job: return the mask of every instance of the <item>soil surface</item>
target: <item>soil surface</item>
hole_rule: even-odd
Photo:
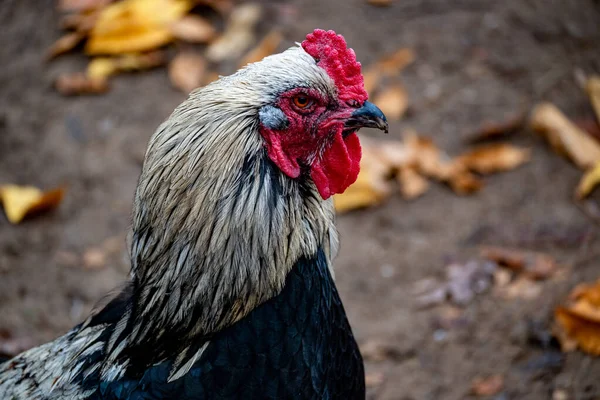
[[[370,381],[378,381],[367,391],[371,399],[470,399],[473,378],[500,374],[505,384],[495,399],[548,399],[565,393],[568,399],[600,399],[600,361],[578,352],[562,355],[550,338],[553,310],[577,283],[594,280],[600,276],[597,254],[600,234],[597,224],[574,204],[572,196],[581,172],[552,152],[541,139],[522,129],[509,141],[533,148],[532,162],[514,171],[488,177],[485,188],[475,196],[460,197],[438,184],[420,199],[408,203],[397,194],[380,207],[341,215],[338,222],[342,246],[336,265],[336,280],[357,339],[367,348],[377,342],[392,349],[382,360],[367,352],[366,366]],[[120,285],[129,270],[126,236],[130,226],[131,202],[147,141],[155,129],[186,96],[171,87],[165,69],[117,77],[106,96],[64,98],[51,89],[53,80],[60,72],[82,70],[86,60],[80,53],[45,63],[45,51],[60,34],[53,0],[8,0],[0,10],[2,33],[0,52],[0,183],[32,184],[46,189],[66,184],[69,192],[59,210],[13,227],[0,215],[0,339],[21,349],[51,340],[82,320],[103,296]],[[407,117],[391,126],[390,136],[400,138],[403,130],[412,126],[455,155],[469,147],[463,138],[483,122],[530,110],[537,101],[551,100],[575,120],[593,116],[573,72],[600,72],[600,2],[591,0],[400,0],[388,8],[377,8],[361,0],[268,2],[269,15],[260,28],[282,27],[289,46],[317,27],[332,29],[344,35],[365,66],[399,47],[412,47],[419,58],[401,74],[412,104]],[[488,290],[463,307],[459,323],[444,324],[444,317],[456,311],[445,305],[420,310],[415,300],[414,287],[425,278],[442,277],[450,259],[465,259],[477,252],[480,244],[507,245],[550,253],[565,267],[561,276],[540,283],[542,290],[536,297],[507,299]],[[105,259],[98,263],[97,248]],[[84,254],[89,268],[82,267]]]

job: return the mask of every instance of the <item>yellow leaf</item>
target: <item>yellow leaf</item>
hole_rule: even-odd
[[[399,120],[407,109],[408,103],[408,96],[406,91],[402,85],[394,85],[387,88],[374,97],[373,101],[381,110],[385,114],[390,121]]]
[[[92,59],[88,65],[86,74],[90,79],[97,80],[103,80],[114,74],[124,71],[128,71],[141,70],[153,68],[165,64],[165,59],[164,54],[160,51],[154,51],[143,54],[126,54],[116,57],[99,57]]]
[[[6,216],[11,223],[16,224],[22,221],[25,217],[46,211],[56,208],[62,200],[64,193],[64,189],[57,189],[45,192],[35,187],[29,186],[4,185],[0,187],[0,199],[2,202]]]
[[[355,209],[362,208],[379,204],[390,194],[388,179],[392,167],[385,158],[380,157],[380,147],[384,145],[367,140],[362,141],[363,152],[360,164],[361,168],[357,181],[348,188],[344,193],[335,195],[334,200],[335,209],[339,213],[345,212]]]
[[[597,117],[600,122],[600,76],[595,75],[591,77],[587,80],[586,86],[586,90],[589,96]]]
[[[114,58],[99,57],[91,60],[87,68],[86,74],[89,78],[94,79],[102,79],[114,74],[118,69]]]
[[[576,193],[577,198],[582,199],[588,196],[600,182],[600,160],[594,167],[589,170],[585,172],[579,183]]]
[[[487,174],[511,170],[516,168],[526,162],[530,160],[531,152],[529,149],[523,149],[507,144],[493,144],[480,146],[463,154],[457,158],[456,162],[460,163],[470,170],[482,174]]]
[[[335,209],[339,213],[347,212],[354,209],[363,208],[379,204],[388,196],[390,191],[386,182],[375,172],[367,167],[362,167],[356,182],[349,187],[344,193],[335,195],[334,200]],[[363,165],[362,160],[360,165]]]
[[[569,158],[581,169],[588,169],[593,167],[600,159],[600,145],[592,138],[569,120],[557,107],[550,103],[542,103],[533,110],[530,120],[531,127],[536,131],[544,135],[554,149],[559,153],[565,155]]]
[[[90,32],[90,37],[86,45],[86,53],[91,55],[104,54],[118,54],[145,51],[160,47],[172,41],[173,35],[169,26],[184,16],[194,4],[189,0],[125,0],[106,6],[101,12],[96,23]]]

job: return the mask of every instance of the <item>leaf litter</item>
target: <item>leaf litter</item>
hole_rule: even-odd
[[[473,171],[481,175],[506,171],[516,168],[530,160],[530,150],[502,143],[480,146],[453,158],[437,147],[432,140],[409,129],[401,141],[361,138],[363,153],[361,160],[361,168],[357,181],[342,194],[334,196],[336,210],[340,213],[356,209],[380,204],[394,192],[394,181],[399,182],[401,195],[408,200],[416,199],[426,193],[430,186],[429,180],[434,180],[448,185],[456,194],[467,195],[475,193],[481,189],[484,183]]]
[[[573,289],[565,305],[556,307],[554,315],[555,317],[554,332],[561,345],[561,349],[566,352],[574,350],[578,348],[585,352],[598,356],[600,353],[600,280],[593,283],[580,284]]]
[[[230,1],[202,0],[157,0],[153,1],[139,0],[105,1],[95,0],[66,0],[59,3],[59,10],[68,14],[61,16],[59,26],[68,32],[56,41],[47,52],[50,59],[82,47],[91,60],[85,72],[62,73],[55,81],[55,87],[62,95],[101,94],[109,90],[108,78],[120,73],[150,69],[169,63],[166,54],[161,49],[173,43],[182,42],[206,46],[196,54],[202,57],[191,57],[189,49],[179,46],[170,66],[169,76],[174,86],[186,93],[215,79],[215,73],[205,73],[208,69],[208,62],[219,63],[223,61],[239,58],[256,42],[255,29],[262,14],[262,7],[255,3],[234,3]],[[276,51],[282,39],[281,33],[272,31],[249,53],[239,61],[244,63],[256,61]],[[226,20],[223,33],[218,28],[219,24],[212,14],[204,14],[205,9],[198,6],[209,7],[215,10],[221,18]],[[188,72],[180,70],[182,64],[192,69]],[[155,58],[157,54],[162,54],[162,59]]]
[[[3,185],[0,188],[0,202],[2,202],[5,214],[10,223],[17,224],[21,222],[26,218],[46,212],[56,208],[61,202],[64,196],[65,190],[62,188],[53,189],[45,192],[33,186]]]
[[[547,254],[525,250],[497,247],[481,247],[480,256],[463,261],[454,261],[445,266],[445,279],[428,278],[415,283],[413,293],[416,297],[416,304],[420,309],[444,303],[448,300],[458,306],[464,306],[468,304],[479,294],[486,292],[494,287],[496,295],[502,298],[509,299],[519,298],[524,299],[532,299],[541,295],[542,287],[539,281],[553,278],[559,269],[557,262]]]

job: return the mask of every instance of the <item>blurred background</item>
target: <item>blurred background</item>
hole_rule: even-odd
[[[365,361],[369,399],[600,399],[600,344],[599,251],[600,194],[592,190],[600,176],[599,118],[600,30],[600,1],[590,0],[305,0],[244,2],[229,0],[61,0],[4,0],[0,12],[0,193],[6,214],[0,215],[0,353],[13,354],[56,337],[84,319],[95,304],[127,276],[129,265],[127,246],[132,199],[148,139],[192,89],[300,41],[315,28],[332,29],[344,36],[362,63],[371,98],[391,119],[389,136],[365,131],[363,169],[359,182],[345,196],[336,198],[341,247],[336,263],[336,280]],[[8,185],[32,186],[40,189],[25,189]]]

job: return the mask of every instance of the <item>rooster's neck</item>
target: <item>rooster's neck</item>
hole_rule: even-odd
[[[194,103],[183,103],[151,139],[134,204],[131,284],[132,293],[129,307],[108,342],[109,360],[119,358],[126,348],[139,344],[158,343],[167,340],[181,342],[181,353],[175,364],[185,365],[194,354],[194,344],[209,341],[212,335],[243,318],[261,304],[280,293],[290,270],[300,258],[314,254],[318,248],[324,249],[329,263],[337,245],[337,235],[333,224],[334,214],[332,202],[322,200],[309,179],[289,180],[268,158],[257,130],[255,115],[229,120],[210,130],[203,119],[203,109],[192,109]],[[194,112],[195,124],[181,123]],[[156,357],[168,356],[157,351]]]

